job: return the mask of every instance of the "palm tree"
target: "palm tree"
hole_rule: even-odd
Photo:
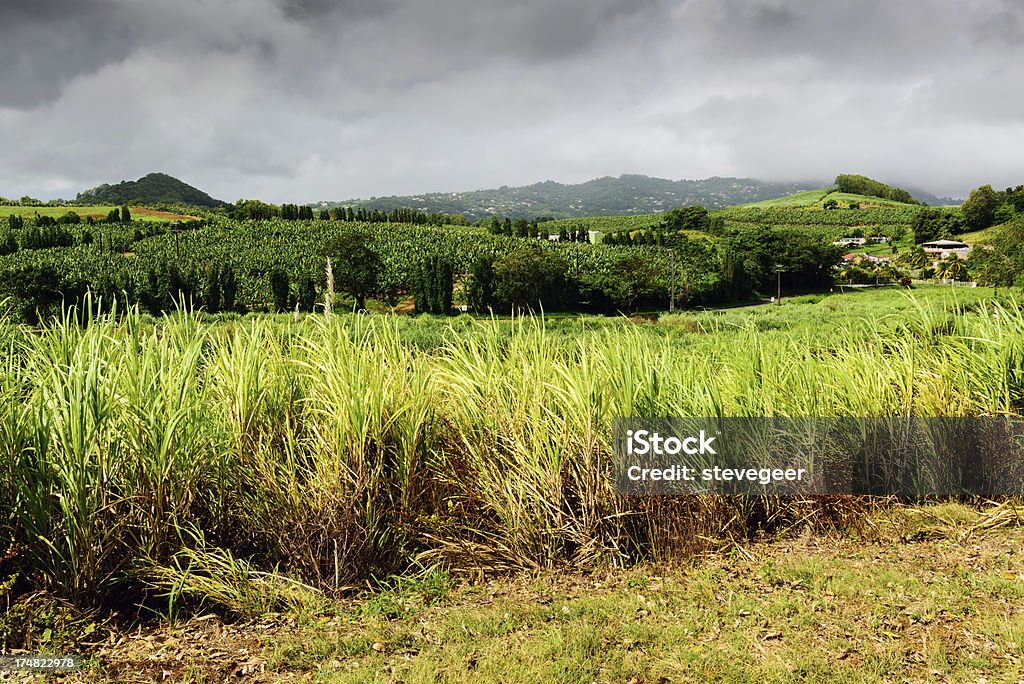
[[[917,268],[923,268],[929,265],[931,260],[929,256],[919,244],[905,257],[906,262],[912,267]]]
[[[963,262],[958,258],[956,254],[950,254],[948,258],[940,262],[936,270],[936,277],[942,279],[957,280],[961,280],[965,278],[967,273],[967,269]]]

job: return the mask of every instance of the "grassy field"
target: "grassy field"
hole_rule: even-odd
[[[1003,226],[994,226],[989,228],[977,231],[968,232],[956,236],[953,238],[973,246],[993,244],[992,243],[996,236]]]
[[[74,206],[52,207],[0,206],[0,217],[6,217],[12,215],[27,217],[38,215],[56,218],[69,212],[77,213],[81,218],[105,219],[112,209],[119,208],[112,205],[91,205],[89,206]],[[198,217],[131,206],[129,208],[133,219],[158,222],[185,221],[194,220]]]
[[[840,208],[846,208],[851,202],[858,203],[862,208],[883,207],[891,207],[904,208],[918,206],[912,204],[875,197],[848,193],[834,192],[828,195],[826,199],[838,201]]]
[[[819,205],[826,197],[834,192],[831,188],[821,188],[823,189],[802,192],[774,199],[740,205],[740,207],[808,207]]]
[[[850,252],[878,256],[892,256],[897,253],[905,254],[913,250],[916,246],[912,232],[906,234],[898,241],[891,240],[885,243],[868,243],[863,246],[849,249]]]
[[[849,249],[849,253],[864,254],[875,256],[893,256],[893,244],[891,240],[890,242],[882,244],[874,244],[868,243],[863,246]],[[907,242],[912,243],[912,239],[903,241],[903,244],[897,244],[897,248],[905,247]]]

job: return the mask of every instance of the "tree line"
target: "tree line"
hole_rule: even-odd
[[[951,209],[924,208],[916,216],[912,224],[915,240],[919,244],[935,240],[954,237],[962,233],[981,230],[997,225],[1005,224],[1020,215],[1024,215],[1024,184],[1001,191],[994,190],[991,185],[983,185],[973,190],[959,208]]]
[[[270,220],[279,218],[284,220],[303,221],[321,220],[328,221],[386,223],[398,223],[418,225],[469,225],[464,216],[458,214],[428,213],[409,208],[397,208],[386,210],[347,206],[322,209],[316,212],[309,206],[290,204],[277,205],[256,200],[239,200],[236,204],[223,211],[223,215],[236,220]]]
[[[869,196],[910,204],[921,204],[909,192],[900,188],[893,187],[861,175],[851,174],[841,174],[836,177],[834,184],[839,192]]]

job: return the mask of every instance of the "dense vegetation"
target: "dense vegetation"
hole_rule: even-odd
[[[969,269],[981,283],[996,286],[1011,286],[1024,287],[1024,213],[995,230],[990,248],[974,249],[966,262]]]
[[[899,239],[910,230],[920,208],[907,205],[850,209],[846,208],[826,209],[821,206],[797,207],[768,206],[763,207],[755,206],[730,208],[717,213],[725,227],[752,225],[771,227],[800,227],[817,230],[824,238],[835,239],[841,237],[875,234]]]
[[[183,298],[210,311],[272,311],[321,308],[327,293],[327,259],[331,256],[335,292],[348,295],[358,309],[374,298],[393,306],[418,286],[425,256],[438,268],[451,269],[453,276],[439,279],[449,291],[439,300],[472,303],[482,312],[524,308],[612,313],[646,307],[667,308],[672,291],[679,306],[705,306],[747,300],[776,286],[780,267],[786,289],[826,287],[839,250],[810,234],[748,225],[721,231],[715,240],[687,237],[696,227],[709,225],[706,210],[689,208],[665,214],[661,228],[674,250],[659,249],[656,241],[632,240],[628,246],[593,245],[492,233],[484,228],[308,219],[243,221],[212,217],[209,224],[190,224],[187,230],[151,228],[144,231],[130,223],[68,226],[59,245],[29,250],[30,227],[7,227],[6,241],[21,248],[0,258],[0,291],[25,320],[36,321],[78,301],[90,288],[108,303],[119,296],[154,314],[171,309]],[[372,263],[374,273],[352,277]]]
[[[839,174],[835,180],[835,185],[838,191],[843,193],[856,194],[881,198],[911,204],[919,203],[908,191],[893,187],[861,175],[849,174]]]
[[[104,184],[78,194],[76,199],[77,203],[112,204],[120,205],[127,204],[160,204],[181,205],[212,208],[223,206],[224,203],[211,197],[206,193],[171,176],[161,173],[150,173],[135,181],[124,181],[114,185]]]
[[[80,602],[169,603],[198,599],[228,607],[253,604],[270,611],[310,588],[332,592],[421,563],[439,562],[462,571],[620,564],[675,556],[705,537],[744,536],[774,525],[827,518],[835,502],[754,497],[658,499],[615,495],[610,478],[610,423],[615,415],[1017,415],[1024,407],[1024,309],[965,291],[960,305],[947,289],[924,301],[893,293],[880,300],[834,295],[753,311],[666,317],[657,325],[636,325],[623,319],[499,320],[400,318],[361,315],[260,318],[217,325],[188,314],[149,323],[134,313],[102,316],[82,326],[74,315],[30,335],[0,318],[0,528],[14,543],[0,561],[3,577]]]
[[[416,311],[449,314],[457,304],[479,312],[536,309],[610,313],[650,308],[714,306],[747,301],[782,290],[793,292],[828,288],[836,276],[844,283],[911,282],[907,268],[920,277],[1010,284],[1015,262],[1012,237],[968,260],[950,259],[936,265],[914,243],[957,236],[973,228],[1014,218],[1024,201],[1021,187],[998,193],[983,185],[959,208],[931,208],[828,188],[712,212],[695,205],[647,215],[546,220],[492,216],[473,225],[461,214],[427,213],[411,208],[372,209],[348,206],[315,211],[307,206],[245,200],[206,213],[207,220],[164,227],[138,222],[126,206],[112,208],[104,220],[80,216],[71,208],[52,208],[52,214],[12,215],[0,229],[0,295],[7,296],[6,307],[30,323],[57,314],[92,290],[108,304],[118,297],[155,314],[175,308],[183,299],[210,312],[322,310],[336,293],[339,306],[363,308],[375,300],[392,307],[409,296]],[[866,253],[836,269],[843,249],[831,243],[842,237],[878,237],[891,263],[881,264]],[[839,176],[854,190],[883,192],[861,177]],[[348,248],[330,248],[341,240]]]
[[[699,539],[746,535],[794,520],[828,520],[839,504],[759,498],[626,499],[615,494],[608,476],[610,420],[619,415],[1018,415],[1024,408],[1024,310],[1011,299],[995,300],[981,290],[878,294],[868,302],[823,294],[753,311],[687,313],[642,325],[620,318],[534,317],[531,311],[607,313],[742,303],[783,290],[826,292],[832,283],[909,282],[895,267],[842,258],[835,237],[885,235],[894,260],[924,276],[1021,286],[1024,234],[1015,191],[978,190],[964,208],[939,210],[825,189],[778,201],[711,212],[694,206],[643,216],[546,221],[490,217],[471,227],[463,216],[396,208],[278,206],[250,200],[212,211],[191,225],[145,224],[125,205],[99,221],[67,212],[0,220],[0,527],[15,543],[0,556],[0,580],[86,602],[164,605],[199,599],[236,611],[240,592],[269,610],[308,592],[338,592],[374,577],[433,562],[465,571],[631,563],[677,556]],[[992,248],[935,264],[915,243],[971,228],[972,204],[994,204]],[[515,318],[451,317],[462,306]],[[392,308],[420,316],[341,313]],[[190,304],[197,312],[152,318]],[[604,244],[590,244],[591,231],[603,232]],[[252,310],[283,314],[240,318]]]

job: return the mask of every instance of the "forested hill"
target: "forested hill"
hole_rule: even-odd
[[[89,203],[118,205],[123,204],[179,204],[213,208],[225,205],[221,201],[213,198],[204,192],[178,179],[163,173],[151,173],[135,181],[124,181],[115,185],[103,184],[95,188],[77,194],[76,201]]]
[[[404,196],[375,197],[370,199],[318,203],[319,208],[347,206],[387,210],[406,207],[429,213],[461,214],[472,220],[488,216],[571,218],[593,216],[648,214],[686,205],[702,205],[710,209],[780,197],[797,192],[821,187],[822,183],[770,183],[748,178],[728,178],[716,177],[700,180],[670,180],[639,175],[624,175],[617,178],[605,177],[574,185],[547,181],[521,187],[503,186],[497,189]]]

